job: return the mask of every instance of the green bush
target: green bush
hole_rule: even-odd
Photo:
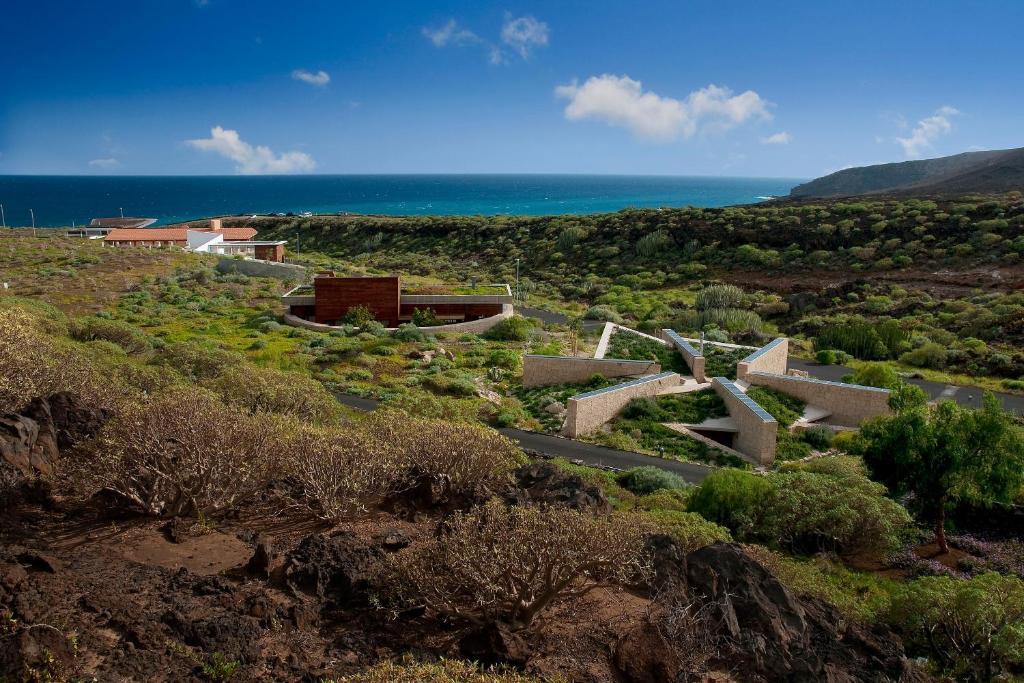
[[[609,322],[620,324],[623,322],[623,317],[610,307],[602,305],[594,305],[587,309],[583,317],[587,320],[593,320]]]
[[[394,338],[404,342],[420,342],[424,340],[424,334],[415,323],[402,323],[393,333]]]
[[[834,439],[835,434],[833,430],[827,426],[823,425],[816,425],[806,430],[803,435],[803,440],[817,450],[825,450],[830,447]]]
[[[844,377],[845,380],[858,385],[890,389],[894,389],[900,385],[901,381],[896,371],[889,366],[883,363],[866,363],[857,369],[853,374],[848,377]]]
[[[779,391],[758,386],[749,388],[747,395],[777,420],[781,427],[788,427],[802,417],[806,403],[802,401]]]
[[[691,512],[667,510],[658,510],[645,513],[645,516],[653,522],[656,530],[672,537],[681,548],[687,552],[692,552],[708,545],[718,542],[731,542],[732,538],[728,529],[705,519],[701,515]]]
[[[69,333],[72,338],[81,341],[106,341],[115,344],[123,349],[126,353],[137,354],[150,350],[151,344],[148,335],[137,328],[127,323],[93,316],[73,319],[69,325]]]
[[[835,351],[830,349],[824,349],[816,352],[816,359],[818,363],[825,365],[832,365],[836,364],[837,360]]]
[[[617,475],[617,481],[621,486],[637,495],[647,495],[659,490],[685,489],[689,485],[679,476],[663,469],[651,466],[637,467]]]
[[[488,366],[504,368],[512,371],[516,371],[520,368],[522,358],[520,353],[510,349],[494,349],[488,357],[487,362]]]
[[[534,324],[526,318],[517,315],[509,318],[503,319],[483,335],[488,339],[499,341],[528,341],[532,335]]]
[[[934,342],[928,342],[917,348],[902,354],[899,358],[900,362],[917,367],[940,369],[946,366],[948,352],[946,347]]]
[[[349,308],[344,315],[342,319],[343,323],[362,328],[369,322],[374,320],[373,315],[365,305],[358,305]]]
[[[425,308],[427,309],[414,308],[411,320],[412,324],[418,327],[428,327],[441,325],[442,321],[437,317],[433,309]]]
[[[761,508],[766,498],[771,494],[772,486],[766,477],[734,469],[722,469],[709,475],[689,500],[688,509],[701,515],[707,520],[728,528],[738,539],[742,539],[753,533],[760,523]]]
[[[1024,665],[1024,582],[1020,578],[987,573],[970,579],[963,579],[940,576],[922,578],[904,584],[895,590],[886,620],[901,633],[909,654],[927,655],[941,674],[956,680],[984,681],[1013,679],[1013,671],[1019,672]]]

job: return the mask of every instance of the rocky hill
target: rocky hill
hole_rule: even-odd
[[[800,185],[791,190],[789,197],[795,199],[841,197],[874,194],[950,196],[973,192],[1006,192],[1024,188],[1024,148],[1005,150],[971,152],[940,158],[868,166],[845,169]]]

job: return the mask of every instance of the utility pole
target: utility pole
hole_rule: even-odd
[[[120,216],[122,219],[124,218],[123,207],[119,207],[120,211]]]
[[[6,228],[6,225],[4,211],[3,206],[4,205],[0,204],[0,221],[2,221],[2,224],[3,228]]]
[[[297,233],[295,234],[296,246],[296,254],[298,255],[300,252],[300,241],[299,234]]]
[[[522,300],[519,280],[520,266],[520,260],[518,257],[516,260],[516,268],[515,291],[515,299],[521,302]]]
[[[36,235],[36,230],[34,214],[34,210],[30,209],[32,227],[33,233],[33,237],[37,236]]]

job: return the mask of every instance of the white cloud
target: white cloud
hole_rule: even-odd
[[[267,146],[254,146],[242,140],[237,131],[216,126],[211,131],[210,138],[186,140],[186,144],[202,151],[211,151],[236,162],[236,171],[241,174],[251,175],[264,174],[287,174],[309,172],[316,167],[315,161],[307,153],[294,151],[276,154]]]
[[[932,143],[940,137],[951,132],[953,128],[951,118],[959,114],[959,110],[947,105],[941,107],[931,116],[918,121],[908,137],[897,137],[896,142],[902,147],[907,158],[919,158],[926,151],[932,148]]]
[[[87,163],[90,167],[100,169],[110,169],[115,168],[120,165],[119,159],[112,158],[99,158],[91,160]]]
[[[571,121],[598,119],[611,125],[627,128],[639,137],[664,142],[690,137],[699,131],[723,131],[751,120],[771,120],[768,103],[755,92],[749,90],[736,95],[728,88],[711,85],[693,92],[682,100],[643,91],[642,83],[625,76],[606,74],[590,78],[580,86],[577,82],[555,88],[556,96],[570,100],[565,109],[565,117]]]
[[[315,73],[302,69],[297,69],[292,72],[291,77],[295,80],[301,81],[314,86],[321,87],[325,86],[331,81],[330,76],[326,71],[320,70]]]
[[[791,134],[785,131],[783,131],[764,137],[760,140],[762,144],[777,145],[784,145],[789,144],[792,140]]]
[[[480,38],[470,30],[459,27],[455,19],[450,19],[445,24],[437,28],[423,27],[422,32],[425,37],[432,42],[435,47],[441,48],[449,45],[456,46],[461,46],[468,45],[480,42]]]
[[[529,15],[516,18],[506,14],[501,33],[501,41],[512,48],[524,59],[528,58],[532,48],[546,46],[549,40],[549,28],[547,24]]]

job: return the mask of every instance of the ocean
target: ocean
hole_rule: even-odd
[[[650,208],[688,206],[712,207],[753,203],[785,194],[802,179],[659,176],[561,175],[307,175],[303,176],[0,176],[0,200],[7,226],[30,226],[30,209],[34,211],[37,227],[58,227],[87,223],[91,218],[125,216],[156,218],[159,225],[215,215],[282,213],[347,213],[406,215],[537,215],[611,212],[630,207]]]

